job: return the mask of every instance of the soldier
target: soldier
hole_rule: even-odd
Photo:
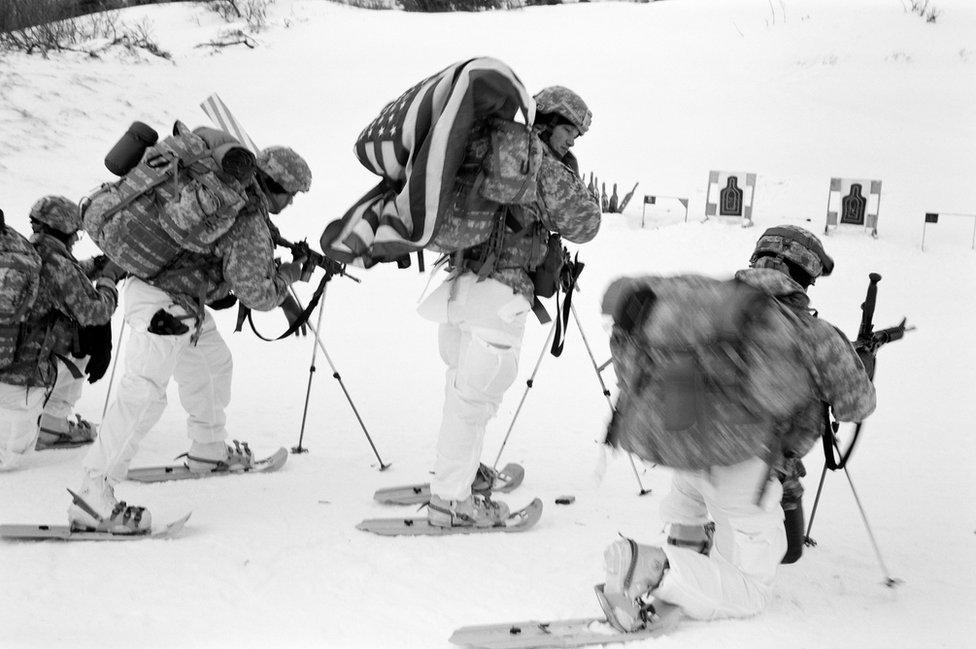
[[[35,450],[43,450],[75,447],[92,443],[97,433],[96,426],[75,412],[75,407],[82,394],[86,377],[70,369],[65,361],[59,360],[57,379],[46,401],[39,422],[39,433]],[[79,326],[79,349],[73,351],[69,361],[87,376],[87,382],[92,384],[101,379],[110,364],[112,351],[112,334],[111,321],[100,325]],[[104,254],[78,262],[80,267],[88,278],[94,281],[100,276],[108,261]],[[70,420],[73,413],[76,420]]]
[[[579,177],[577,164],[570,151],[576,139],[588,130],[592,114],[577,93],[555,85],[541,91],[535,98],[537,105],[536,130],[545,147],[537,181],[539,200],[529,204],[504,206],[488,241],[454,253],[450,267],[451,275],[420,307],[421,316],[439,323],[439,350],[447,366],[445,398],[428,510],[428,522],[440,527],[463,526],[489,527],[503,523],[508,514],[508,506],[471,491],[478,471],[486,424],[494,416],[507,388],[515,381],[526,318],[536,297],[531,273],[545,259],[550,233],[557,233],[575,243],[586,243],[596,236],[600,223],[601,210]],[[488,134],[475,133],[458,177],[480,166],[478,139]],[[463,225],[475,220],[458,220]],[[467,199],[460,204],[473,205]]]
[[[651,598],[679,606],[687,616],[699,619],[752,616],[760,612],[768,602],[775,573],[787,549],[783,510],[780,505],[783,488],[771,472],[790,479],[785,460],[804,454],[818,438],[824,424],[823,403],[829,405],[838,421],[861,421],[875,409],[875,391],[864,365],[870,355],[855,351],[845,336],[827,321],[804,316],[799,327],[804,358],[809,359],[815,396],[789,423],[789,429],[781,438],[783,455],[772,469],[759,456],[731,466],[712,466],[707,472],[674,471],[672,489],[661,505],[662,518],[669,526],[668,544],[663,547],[639,544],[629,539],[618,540],[606,549],[606,595],[617,619],[625,629],[639,627],[641,599]],[[750,268],[736,272],[736,278],[763,291],[797,312],[808,312],[810,302],[805,290],[819,277],[830,275],[834,264],[815,235],[797,226],[781,226],[768,229],[760,238],[750,261]],[[765,484],[764,496],[756,503],[757,486]]]
[[[125,285],[125,319],[131,331],[117,397],[106,414],[95,443],[83,462],[86,472],[79,495],[102,518],[101,522],[76,503],[69,507],[69,520],[74,527],[121,533],[141,533],[151,528],[150,514],[143,508],[121,506],[114,495],[114,485],[124,479],[140,442],[160,417],[166,404],[166,389],[171,377],[178,383],[181,403],[188,414],[187,432],[192,444],[185,456],[188,469],[204,473],[246,466],[253,461],[248,451],[226,445],[225,410],[230,400],[232,357],[212,318],[195,297],[205,293],[207,303],[224,302],[231,293],[247,307],[265,312],[279,306],[288,293],[289,286],[301,278],[302,258],[276,267],[268,214],[280,214],[299,192],[308,192],[312,174],[306,162],[289,147],[274,146],[263,150],[257,157],[256,181],[247,188],[249,199],[229,230],[216,241],[210,255],[184,251],[177,261],[150,280],[130,278]]]
[[[35,448],[38,432],[38,419],[41,414],[45,397],[58,381],[78,380],[82,375],[70,355],[79,351],[77,344],[80,327],[103,325],[109,322],[117,304],[115,278],[103,270],[94,286],[71,252],[82,223],[78,205],[63,196],[46,196],[35,202],[29,214],[34,234],[30,239],[42,261],[37,298],[22,329],[14,362],[0,371],[0,469],[10,469],[17,465],[22,457]]]

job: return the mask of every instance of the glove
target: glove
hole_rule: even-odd
[[[284,313],[290,328],[295,322],[299,320],[303,313],[303,310],[292,295],[288,294],[280,306]],[[295,335],[307,336],[307,323],[303,322],[295,331]]]
[[[99,274],[115,283],[126,277],[128,273],[122,268],[109,259]]]
[[[93,384],[103,377],[110,364],[112,352],[112,334],[111,321],[103,325],[93,325],[82,327],[79,336],[82,353],[89,356],[89,360],[84,372],[88,375],[87,383]]]
[[[221,310],[229,308],[233,306],[237,303],[237,297],[231,293],[207,304],[208,307],[214,310]]]
[[[302,280],[305,257],[297,257],[291,262],[281,264],[278,268],[278,275],[289,285]]]
[[[80,262],[80,265],[85,273],[86,276],[92,279],[102,276],[104,267],[108,262],[108,258],[104,255],[98,255]]]

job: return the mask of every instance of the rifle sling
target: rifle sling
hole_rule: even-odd
[[[269,338],[264,336],[257,330],[252,318],[251,309],[239,303],[238,321],[234,332],[241,331],[244,319],[248,322],[254,334],[262,340],[269,342],[277,341],[290,336],[296,332],[300,327],[306,323],[311,314],[317,306],[324,291],[326,283],[332,278],[326,273],[315,290],[309,303],[304,309],[296,321],[292,323],[284,333],[275,338]]]

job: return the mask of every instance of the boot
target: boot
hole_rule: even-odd
[[[478,495],[472,495],[463,500],[447,500],[433,494],[428,504],[428,522],[432,525],[438,527],[490,527],[503,525],[509,514],[509,508],[505,503],[495,501],[486,496]]]
[[[609,546],[605,551],[606,580],[604,587],[604,595],[608,604],[611,608],[614,625],[628,632],[642,628],[645,620],[644,611],[646,607],[640,599],[655,589],[660,583],[668,566],[667,558],[661,547],[638,544],[630,539],[620,539]]]
[[[69,524],[73,530],[110,532],[114,534],[147,534],[151,528],[151,516],[148,510],[142,507],[129,506],[123,501],[117,501],[112,486],[104,475],[88,472],[78,493],[69,490],[73,498],[73,503],[68,509]]]
[[[37,451],[60,447],[74,447],[92,443],[96,436],[96,429],[92,423],[75,414],[77,421],[73,422],[65,418],[57,417],[44,413],[39,418],[39,433],[36,445]]]
[[[191,472],[200,473],[222,472],[247,468],[253,465],[253,455],[247,443],[234,440],[233,447],[223,442],[204,443],[193,441],[189,451],[177,457],[185,459],[184,463]]]

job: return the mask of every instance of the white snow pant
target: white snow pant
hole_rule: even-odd
[[[426,318],[440,323],[438,338],[440,355],[447,365],[444,404],[431,489],[431,493],[448,500],[463,500],[471,495],[471,486],[480,462],[487,422],[495,415],[505,393],[517,376],[519,355],[529,303],[523,296],[514,294],[511,288],[495,280],[487,279],[479,282],[475,275],[469,273],[444,283],[420,306],[419,313]]]
[[[86,377],[84,373],[89,357],[79,358],[70,357],[70,360],[83,375],[76,379],[64,362],[59,359],[57,363],[57,379],[51,394],[43,408],[43,414],[60,419],[67,419],[73,414],[75,405],[81,396]]]
[[[662,546],[671,567],[653,595],[661,600],[680,606],[688,616],[698,619],[751,616],[760,612],[768,601],[776,571],[787,548],[781,504],[782,487],[776,478],[768,479],[760,505],[756,505],[756,498],[764,480],[768,477],[768,465],[757,457],[735,465],[696,472],[675,471],[671,491],[661,504],[661,514],[664,522],[691,525],[704,525],[710,515],[715,524],[714,542],[710,555],[706,556],[689,549],[667,545]]]
[[[117,394],[100,426],[99,434],[84,461],[84,467],[90,472],[107,476],[112,484],[123,480],[142,439],[159,420],[167,402],[166,391],[171,376],[178,383],[180,401],[187,414],[187,432],[191,440],[203,443],[221,441],[227,438],[225,409],[231,398],[232,359],[230,352],[217,330],[210,314],[206,313],[196,345],[189,341],[195,328],[193,319],[183,320],[190,330],[182,335],[159,335],[148,332],[150,319],[161,308],[178,317],[187,315],[184,309],[174,304],[164,292],[137,279],[129,278],[124,287],[125,322],[130,329],[124,362],[124,371],[117,390]]]
[[[42,411],[46,389],[39,387],[26,387],[0,383],[0,471],[11,470],[17,467],[23,459],[34,451],[39,430],[38,419]]]

